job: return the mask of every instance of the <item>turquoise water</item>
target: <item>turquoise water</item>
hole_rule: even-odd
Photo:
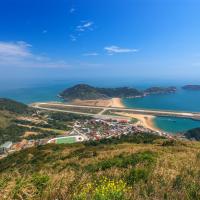
[[[0,97],[4,97],[13,99],[27,104],[35,102],[59,101],[61,101],[62,100],[56,96],[65,89],[72,86],[76,84],[83,83],[89,84],[94,86],[103,87],[119,87],[129,85],[132,87],[136,87],[133,85],[128,81],[119,81],[118,79],[114,80],[106,79],[89,79],[91,80],[83,79],[71,79],[67,78],[69,79],[57,80],[48,79],[28,80],[0,80]]]
[[[167,131],[165,132],[176,133],[184,132],[186,131],[195,128],[200,127],[200,121],[189,119],[173,117],[156,117],[154,121],[156,126],[162,130]]]
[[[160,95],[153,95],[142,98],[128,99],[123,99],[123,101],[126,107],[133,108],[149,109],[160,110],[172,110],[179,111],[196,112],[200,112],[200,91],[187,91],[180,89],[176,93],[172,94]],[[180,132],[184,132],[188,130],[193,128],[200,127],[200,121],[197,121],[189,119],[182,118],[166,117],[156,117],[155,120],[155,125],[162,130],[169,132],[175,133]]]
[[[15,83],[11,82],[5,83],[0,83],[0,97],[4,97],[13,99],[27,104],[35,102],[56,101],[62,101],[56,96],[66,88],[78,83],[83,82],[85,83],[86,81],[73,81],[75,80],[67,81],[48,81],[44,80],[40,82],[35,81],[34,83],[30,82],[27,85],[27,82],[23,82],[23,84],[17,82]],[[123,99],[124,106],[131,108],[152,109],[184,111],[193,112],[200,112],[200,91],[186,91],[179,89],[176,94],[158,95],[153,95],[142,98],[128,99]],[[188,119],[179,118],[163,117],[156,117],[155,122],[156,126],[165,131],[175,133],[185,131],[192,128],[200,127],[200,121],[195,121]],[[127,84],[113,81],[111,82],[94,81],[92,82],[87,82],[89,84],[98,86],[103,87],[118,87]],[[149,86],[142,86],[136,88],[146,88]],[[105,85],[109,83],[112,85]],[[134,85],[130,85],[130,86],[134,87]]]
[[[64,89],[63,87],[59,86],[55,87],[38,87],[28,88],[12,89],[0,92],[0,96],[16,100],[23,103],[27,104],[35,102],[39,102],[56,101],[60,101],[62,100],[58,98],[57,94]]]
[[[168,110],[184,111],[193,112],[200,112],[200,91],[188,91],[180,89],[176,92],[177,93],[171,94],[153,95],[147,96],[143,98],[123,99],[123,103],[124,103],[126,107],[133,108],[149,109]]]

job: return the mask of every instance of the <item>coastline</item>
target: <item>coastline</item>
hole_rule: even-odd
[[[137,119],[138,120],[137,125],[139,125],[144,126],[144,127],[154,131],[158,132],[162,131],[157,127],[156,126],[154,120],[156,116],[151,115],[135,114],[122,113],[123,116],[125,116]],[[123,103],[122,99],[120,98],[114,98],[110,99],[112,100],[112,105],[111,107],[123,108],[127,108],[126,107]]]
[[[121,108],[125,108],[125,104],[124,106],[123,102],[121,98],[112,98],[111,101],[111,107]]]
[[[89,100],[78,100],[78,99],[73,101],[72,104],[77,105],[94,106],[110,107],[115,108],[126,108],[126,107],[123,103],[123,102],[122,98],[113,98],[109,99],[105,99]],[[154,122],[154,120],[155,116],[151,115],[135,114],[131,114],[124,112],[123,113],[119,113],[123,116],[134,118],[138,120],[137,125],[139,125],[144,126],[144,127],[157,132],[158,131],[162,131],[158,128],[157,128]]]
[[[120,115],[128,117],[134,118],[138,120],[138,122],[136,122],[136,125],[139,125],[149,129],[153,131],[160,132],[161,130],[157,127],[156,126],[154,121],[155,117],[156,116],[151,115],[135,114],[124,113],[126,112],[122,113],[120,113]]]

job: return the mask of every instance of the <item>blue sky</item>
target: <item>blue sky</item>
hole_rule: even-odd
[[[200,72],[200,1],[195,0],[93,0],[0,0],[0,67],[1,71],[0,76],[1,79],[29,79],[42,78],[46,79],[91,78],[97,79],[100,78],[130,79],[143,81],[147,80],[183,80],[194,81],[199,80]]]

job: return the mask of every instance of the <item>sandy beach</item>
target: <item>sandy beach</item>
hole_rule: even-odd
[[[111,101],[111,107],[121,108],[125,108],[124,104],[122,102],[121,98],[112,98]]]
[[[160,129],[155,126],[154,121],[155,116],[151,115],[134,114],[125,113],[124,111],[124,113],[120,113],[120,115],[122,115],[128,117],[134,118],[140,120],[136,123],[139,125],[141,125],[151,130],[156,131],[160,131]]]

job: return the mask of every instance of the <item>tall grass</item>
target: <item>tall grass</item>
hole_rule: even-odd
[[[200,143],[190,142],[178,142],[174,143],[163,141],[159,139],[159,142],[154,141],[146,144],[142,143],[138,144],[126,141],[115,144],[104,144],[90,145],[86,144],[66,145],[49,145],[37,148],[28,149],[10,156],[0,161],[0,199],[4,200],[19,199],[49,200],[53,199],[66,200],[81,200],[85,199],[90,200],[116,200],[147,199],[153,200],[157,199],[200,200]]]

